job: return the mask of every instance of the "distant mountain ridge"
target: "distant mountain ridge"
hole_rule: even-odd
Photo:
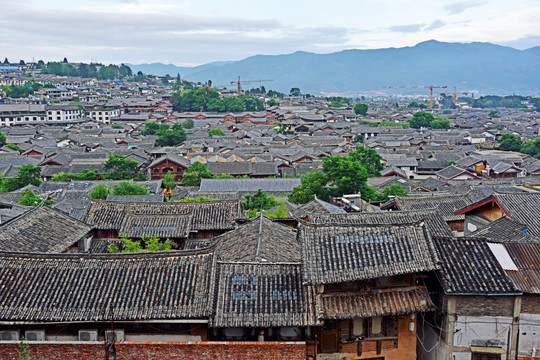
[[[366,93],[412,86],[443,85],[448,86],[448,92],[452,91],[455,85],[460,92],[474,92],[484,94],[507,94],[536,95],[540,94],[540,45],[523,51],[489,43],[448,43],[430,40],[411,47],[364,50],[348,50],[327,54],[317,54],[299,51],[291,54],[281,55],[257,55],[238,61],[212,63],[194,67],[177,67],[160,64],[130,65],[134,71],[164,75],[164,68],[171,76],[179,73],[183,79],[204,82],[211,79],[214,84],[225,84],[235,80],[240,75],[244,80],[273,79],[273,82],[262,83],[266,88],[288,92],[291,87],[298,87],[305,93],[319,94],[338,93],[353,96],[357,94]],[[255,83],[246,88],[259,86]]]

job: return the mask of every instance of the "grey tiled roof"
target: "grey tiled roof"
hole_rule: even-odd
[[[399,211],[369,213],[365,212],[359,213],[348,213],[343,215],[317,214],[310,215],[309,222],[322,225],[327,224],[347,224],[361,226],[373,224],[409,224],[424,220],[426,228],[432,236],[452,236],[452,231],[444,220],[440,213],[437,209],[427,209],[423,210]]]
[[[265,192],[270,193],[290,193],[295,187],[300,185],[300,178],[286,178],[282,179],[276,178],[278,179],[201,179],[200,191],[205,192],[210,192],[214,191],[223,192],[255,192],[260,189]]]
[[[216,253],[223,259],[227,261],[256,261],[279,262],[300,262],[300,246],[296,238],[297,233],[292,228],[273,221],[265,216],[259,216],[259,218],[252,220],[236,229],[214,238],[212,242],[216,244]]]
[[[211,312],[213,287],[213,270],[214,256],[212,252],[204,251],[171,251],[154,253],[88,255],[82,254],[28,254],[0,253],[0,298],[2,302],[0,317],[3,321],[19,321],[42,322],[110,321],[163,320],[199,318],[208,318]]]
[[[218,276],[216,290],[215,314],[211,319],[210,326],[215,327],[272,327],[295,326],[306,326],[319,325],[314,315],[316,314],[314,297],[315,293],[314,287],[302,286],[302,278],[301,263],[282,263],[278,264],[266,263],[244,263],[218,262]]]
[[[89,233],[92,227],[48,206],[39,206],[14,218],[0,226],[0,251],[13,252],[32,252],[55,253],[63,252],[79,240]]]
[[[302,257],[304,276],[304,281],[308,284],[327,284],[375,278],[383,276],[390,276],[434,270],[438,268],[437,263],[437,258],[431,238],[422,221],[414,224],[374,225],[365,225],[361,227],[354,225],[337,225],[333,224],[321,225],[302,223],[299,227],[299,236],[302,246]]]
[[[439,257],[442,262],[440,273],[438,277],[446,294],[497,294],[516,293],[518,292],[512,282],[507,276],[488,246],[486,239],[470,238],[434,238]]]

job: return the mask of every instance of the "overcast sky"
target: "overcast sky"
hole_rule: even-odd
[[[272,55],[291,53],[299,50],[320,53],[328,53],[352,48],[365,49],[412,46],[423,41],[433,39],[448,42],[490,42],[522,49],[540,45],[540,0],[489,0],[482,1],[410,0],[281,0],[259,1],[221,0],[109,0],[16,0],[0,0],[0,57],[13,61],[61,60],[66,57],[71,61],[98,61],[104,63],[136,63],[159,62],[180,65],[196,65],[214,61],[237,60],[257,54]]]

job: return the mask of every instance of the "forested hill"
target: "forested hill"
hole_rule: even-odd
[[[523,50],[486,43],[447,43],[430,40],[411,47],[368,50],[348,50],[327,54],[317,54],[305,52],[297,52],[285,55],[258,55],[234,62],[218,62],[191,68],[166,67],[168,73],[175,76],[177,72],[186,80],[205,82],[210,79],[215,84],[225,84],[235,80],[240,75],[244,80],[272,79],[272,82],[264,83],[265,87],[286,92],[292,87],[298,87],[305,93],[331,93],[352,94],[370,91],[392,91],[390,87],[396,89],[415,86],[444,85],[451,89],[455,86],[462,92],[473,91],[485,94],[519,94],[536,95],[540,94],[540,47]],[[162,64],[153,66],[147,65],[130,65],[135,73],[144,67],[144,72],[155,71],[155,75],[164,75]]]

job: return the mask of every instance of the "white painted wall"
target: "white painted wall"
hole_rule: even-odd
[[[520,324],[518,352],[518,356],[531,356],[532,354],[533,348],[537,349],[537,356],[540,356],[540,314],[523,314],[523,312],[520,316]]]

